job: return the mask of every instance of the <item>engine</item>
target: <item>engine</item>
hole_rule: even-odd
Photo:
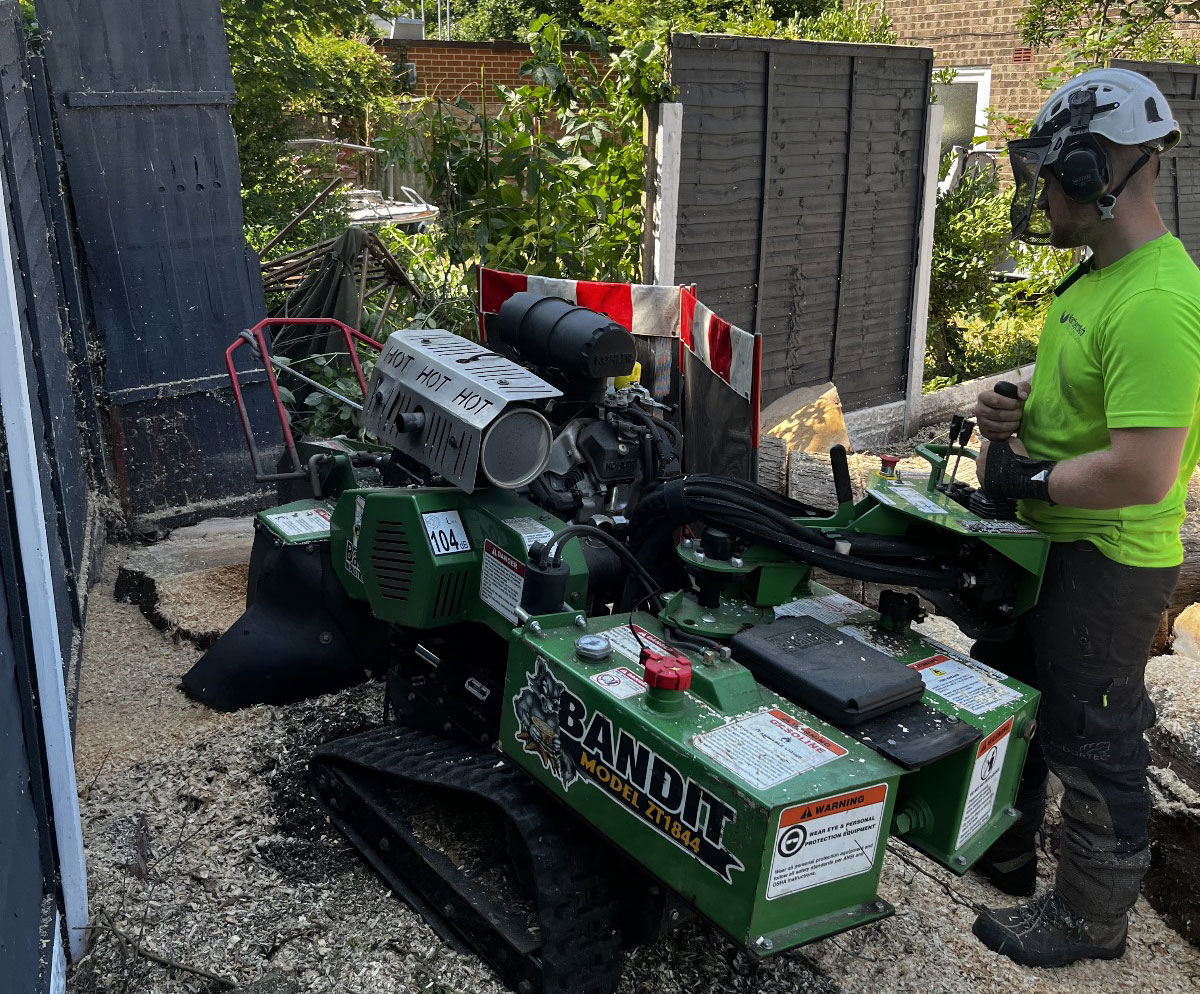
[[[400,331],[390,336],[372,374],[362,414],[363,426],[392,448],[391,472],[420,485],[450,484],[469,493],[484,485],[516,491],[561,519],[622,530],[627,508],[652,482],[679,472],[682,445],[679,430],[657,415],[663,410],[635,379],[636,354],[634,337],[614,321],[564,300],[520,293],[507,300],[487,329],[494,350],[446,331]]]

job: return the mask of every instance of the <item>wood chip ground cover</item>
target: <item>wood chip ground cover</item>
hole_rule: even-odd
[[[314,744],[380,721],[383,689],[377,683],[289,707],[258,707],[234,714],[213,713],[183,697],[178,681],[199,653],[152,627],[135,607],[114,602],[111,588],[122,550],[113,548],[90,603],[78,716],[77,767],[95,935],[92,950],[73,971],[70,989],[77,994],[212,994],[227,985],[137,956],[134,946],[247,988],[268,974],[286,978],[305,994],[498,994],[505,989],[480,961],[451,951],[365,867],[308,796],[303,771]],[[633,952],[621,983],[621,994],[751,992],[762,994],[908,994],[1006,989],[1041,994],[1196,991],[1200,985],[1200,954],[1139,900],[1128,954],[1118,963],[1084,963],[1059,971],[1024,970],[982,949],[969,932],[977,906],[1004,902],[1002,895],[970,877],[959,879],[895,843],[886,863],[880,894],[898,908],[892,919],[759,963],[702,922],[689,923],[656,944]],[[437,819],[426,818],[421,833],[433,841]],[[1049,881],[1053,863],[1043,860],[1043,883]]]

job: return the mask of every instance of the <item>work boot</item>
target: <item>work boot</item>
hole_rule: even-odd
[[[987,948],[1004,955],[1021,965],[1041,967],[1061,967],[1082,959],[1114,959],[1123,956],[1126,945],[1127,923],[1125,916],[1106,922],[1085,920],[1071,911],[1056,892],[1052,890],[1033,901],[1013,908],[982,912],[974,923],[973,932]]]

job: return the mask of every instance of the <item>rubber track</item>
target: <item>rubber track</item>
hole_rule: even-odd
[[[386,779],[393,785],[410,784],[459,791],[494,804],[510,822],[528,850],[541,941],[527,958],[533,969],[527,976],[540,976],[542,983],[520,993],[524,994],[613,994],[624,964],[611,876],[589,850],[587,826],[556,806],[528,775],[493,751],[474,751],[461,743],[392,724],[330,743],[315,751],[309,771],[322,803],[336,823],[342,818],[321,794],[320,772],[369,773]],[[449,923],[478,953],[487,957],[474,936]],[[362,835],[347,832],[359,849],[370,845]],[[368,855],[374,866],[389,859],[377,850]],[[416,901],[416,910],[428,917],[431,910],[429,902]],[[499,972],[505,973],[500,964],[488,963]]]

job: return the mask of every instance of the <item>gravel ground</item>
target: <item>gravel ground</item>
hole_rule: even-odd
[[[303,768],[315,743],[379,722],[383,690],[373,684],[289,707],[261,707],[230,715],[211,712],[183,697],[178,680],[198,656],[197,650],[152,627],[136,608],[112,600],[113,580],[123,552],[113,548],[90,604],[80,696],[77,761],[95,935],[91,951],[73,970],[70,989],[78,994],[209,994],[235,985],[309,994],[391,994],[395,992],[491,994],[505,989],[475,958],[453,953],[364,867],[348,844],[326,825],[304,787]],[[1169,929],[1146,903],[1138,902],[1127,957],[1115,963],[1084,963],[1059,971],[1024,970],[982,949],[969,933],[976,906],[1004,902],[1002,895],[972,878],[957,879],[895,842],[886,862],[880,894],[897,907],[896,917],[758,964],[709,927],[696,921],[632,955],[621,984],[622,994],[716,994],[720,992],[925,994],[1004,989],[1052,994],[1195,991],[1200,988],[1200,952]],[[953,641],[957,631],[934,620],[937,637]],[[162,964],[163,960],[208,972],[210,977]]]

